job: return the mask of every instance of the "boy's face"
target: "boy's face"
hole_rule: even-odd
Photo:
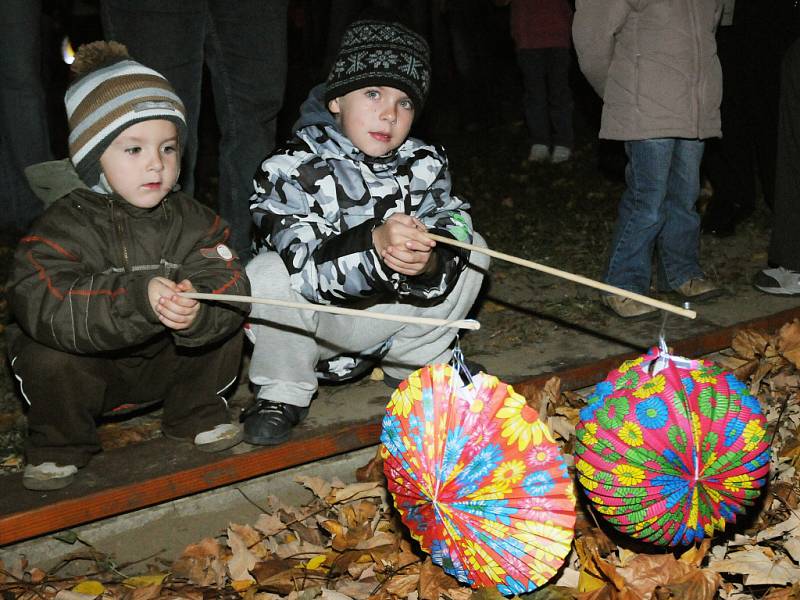
[[[179,172],[180,155],[177,132],[175,124],[167,120],[158,119],[139,122],[122,131],[102,154],[100,160],[101,167],[111,188],[129,203],[139,208],[151,208],[157,206],[175,185]]]
[[[343,132],[359,150],[368,156],[375,157],[383,156],[400,146],[407,137],[414,119],[415,109],[411,100],[405,92],[395,88],[383,86],[371,86],[352,91],[345,95],[331,100],[328,104],[328,108],[337,118]]]

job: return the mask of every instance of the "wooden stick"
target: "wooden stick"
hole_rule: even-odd
[[[635,301],[677,314],[693,320],[698,315],[695,311],[677,306],[633,292],[578,275],[507,254],[427,232],[428,237],[438,242],[481,253],[512,263],[537,270],[565,279],[591,287],[635,300]]]
[[[475,330],[480,329],[480,323],[475,319],[452,320],[424,317],[396,315],[334,306],[292,302],[273,299],[239,295],[216,294],[192,292],[179,292],[178,295],[183,297],[202,300],[225,301],[243,303],[253,303],[320,312],[407,323],[429,325],[433,327],[444,327]]]

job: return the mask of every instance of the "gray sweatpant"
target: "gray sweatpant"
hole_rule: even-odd
[[[249,374],[252,383],[259,386],[258,398],[299,406],[308,406],[317,388],[316,366],[318,362],[346,353],[351,354],[371,349],[392,337],[391,347],[381,363],[387,375],[401,379],[425,364],[448,362],[452,352],[450,347],[457,333],[457,329],[339,315],[253,303],[249,319],[251,338],[255,339]],[[456,285],[442,302],[432,306],[419,306],[401,301],[371,305],[365,310],[396,315],[417,316],[455,320],[465,318],[480,290],[484,272],[489,266],[489,256],[472,251],[469,264],[462,272]],[[247,264],[246,269],[254,296],[303,303],[309,303],[291,287],[287,269],[276,252],[261,252]],[[473,245],[486,247],[484,239],[476,233]]]

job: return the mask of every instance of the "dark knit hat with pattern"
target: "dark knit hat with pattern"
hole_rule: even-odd
[[[81,179],[92,188],[101,180],[100,156],[123,130],[138,122],[155,119],[165,119],[175,123],[181,146],[185,147],[187,130],[184,105],[166,78],[159,73],[131,59],[125,46],[116,42],[99,41],[80,46],[71,69],[77,77],[65,93],[65,103],[69,128],[69,155]]]
[[[426,40],[420,35],[398,23],[370,20],[360,20],[351,24],[345,32],[334,64],[327,79],[325,98],[326,102],[358,89],[371,86],[387,86],[402,90],[409,96],[418,112],[422,109],[430,86],[430,51]]]

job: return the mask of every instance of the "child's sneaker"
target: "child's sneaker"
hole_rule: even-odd
[[[546,145],[540,144],[532,144],[528,158],[528,162],[542,162],[546,161],[550,158],[549,149]]]
[[[240,426],[234,424],[224,423],[218,425],[211,429],[197,434],[194,439],[194,443],[197,449],[204,452],[213,453],[228,449],[236,445],[242,441],[243,434]]]
[[[255,404],[241,413],[240,420],[244,422],[244,438],[247,443],[257,445],[277,445],[288,439],[292,429],[308,415],[309,408],[262,399],[257,400]]]
[[[73,465],[58,465],[53,462],[44,462],[37,465],[28,464],[25,468],[22,482],[24,487],[29,490],[40,491],[47,491],[61,489],[68,486],[73,482],[78,469]]]
[[[571,149],[567,147],[561,146],[555,146],[552,153],[551,162],[555,164],[564,162],[568,161],[571,157]]]

